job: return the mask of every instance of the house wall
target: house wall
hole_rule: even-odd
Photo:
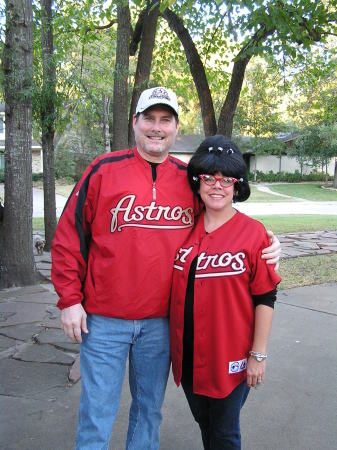
[[[32,150],[32,173],[39,173],[43,172],[43,161],[42,150],[40,146],[36,146],[35,147],[33,143]],[[4,122],[5,114],[4,112],[0,112],[0,141],[5,141],[5,124]],[[4,169],[5,165],[5,160],[4,153],[5,149],[3,145],[0,150],[0,169]]]
[[[42,150],[40,149],[34,149],[33,147],[32,152],[32,172],[35,173],[42,173],[43,171],[43,161]]]
[[[250,172],[254,172],[255,164],[256,160],[256,170],[266,173],[273,171],[274,173],[278,173],[280,164],[279,158],[275,156],[265,155],[250,155],[249,168]],[[281,156],[281,171],[285,172],[294,173],[297,169],[300,173],[300,166],[296,160],[296,158],[285,156]],[[188,163],[192,156],[192,154],[188,154],[174,153],[172,155],[185,162]],[[329,175],[334,175],[334,158],[332,158],[328,166],[328,171]],[[308,174],[312,172],[312,168],[305,166],[303,169],[303,174]]]
[[[0,113],[0,140],[5,140],[5,132],[4,117],[4,113]]]
[[[266,173],[270,171],[277,173],[279,172],[280,164],[280,160],[278,157],[269,155],[252,155],[250,162],[250,171],[253,172],[254,171],[255,161],[256,159],[256,170]],[[295,157],[281,156],[281,171],[285,172],[294,173],[297,169],[300,173],[300,166]],[[334,175],[334,158],[332,158],[328,166],[328,171],[329,175]],[[303,174],[308,174],[312,172],[312,168],[304,165],[303,170]]]
[[[5,133],[4,118],[4,114],[2,111],[0,114],[0,141],[4,141],[5,139]],[[4,155],[3,151],[1,149],[0,152],[0,169],[4,169],[5,164]]]
[[[42,151],[39,149],[36,150],[32,149],[32,173],[42,173],[43,171],[43,164]],[[0,152],[0,169],[4,169],[5,167],[5,158],[4,153]]]
[[[173,156],[177,158],[186,163],[188,163],[192,156],[192,154],[188,154],[174,153],[169,153]]]

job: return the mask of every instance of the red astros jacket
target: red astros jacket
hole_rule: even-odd
[[[194,230],[176,256],[171,299],[170,320],[172,367],[175,381],[178,386],[181,379],[182,369],[185,296],[191,262],[199,254],[194,285],[194,341],[193,386],[194,393],[216,398],[223,398],[230,394],[232,390],[246,378],[247,353],[251,350],[254,328],[254,309],[251,295],[259,295],[273,290],[280,281],[280,277],[275,273],[273,266],[267,264],[261,258],[261,251],[269,245],[266,232],[262,224],[237,211],[230,220],[210,234],[206,234],[202,215]]]
[[[62,309],[84,301],[85,310],[90,313],[133,320],[146,318],[167,316],[174,258],[178,248],[185,239],[193,224],[193,195],[188,184],[186,172],[186,164],[170,156],[162,163],[157,166],[157,178],[153,184],[151,167],[139,154],[136,149],[129,149],[100,156],[91,163],[74,189],[68,200],[57,227],[52,246],[52,281],[59,296],[58,307]]]

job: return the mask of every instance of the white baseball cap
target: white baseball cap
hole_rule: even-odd
[[[177,99],[176,94],[171,90],[164,87],[154,87],[156,88],[151,88],[143,91],[141,95],[137,104],[136,110],[136,114],[144,112],[147,109],[155,105],[166,105],[173,109],[178,116],[179,111]]]

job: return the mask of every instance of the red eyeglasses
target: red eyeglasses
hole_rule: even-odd
[[[232,177],[217,177],[213,175],[205,174],[200,174],[199,177],[206,185],[211,186],[215,185],[218,180],[221,186],[226,188],[230,187],[235,184],[238,180],[236,178]]]

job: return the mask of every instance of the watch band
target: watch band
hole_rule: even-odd
[[[250,350],[249,355],[253,357],[256,361],[261,362],[267,358],[267,354],[262,353],[262,352],[251,351]]]

